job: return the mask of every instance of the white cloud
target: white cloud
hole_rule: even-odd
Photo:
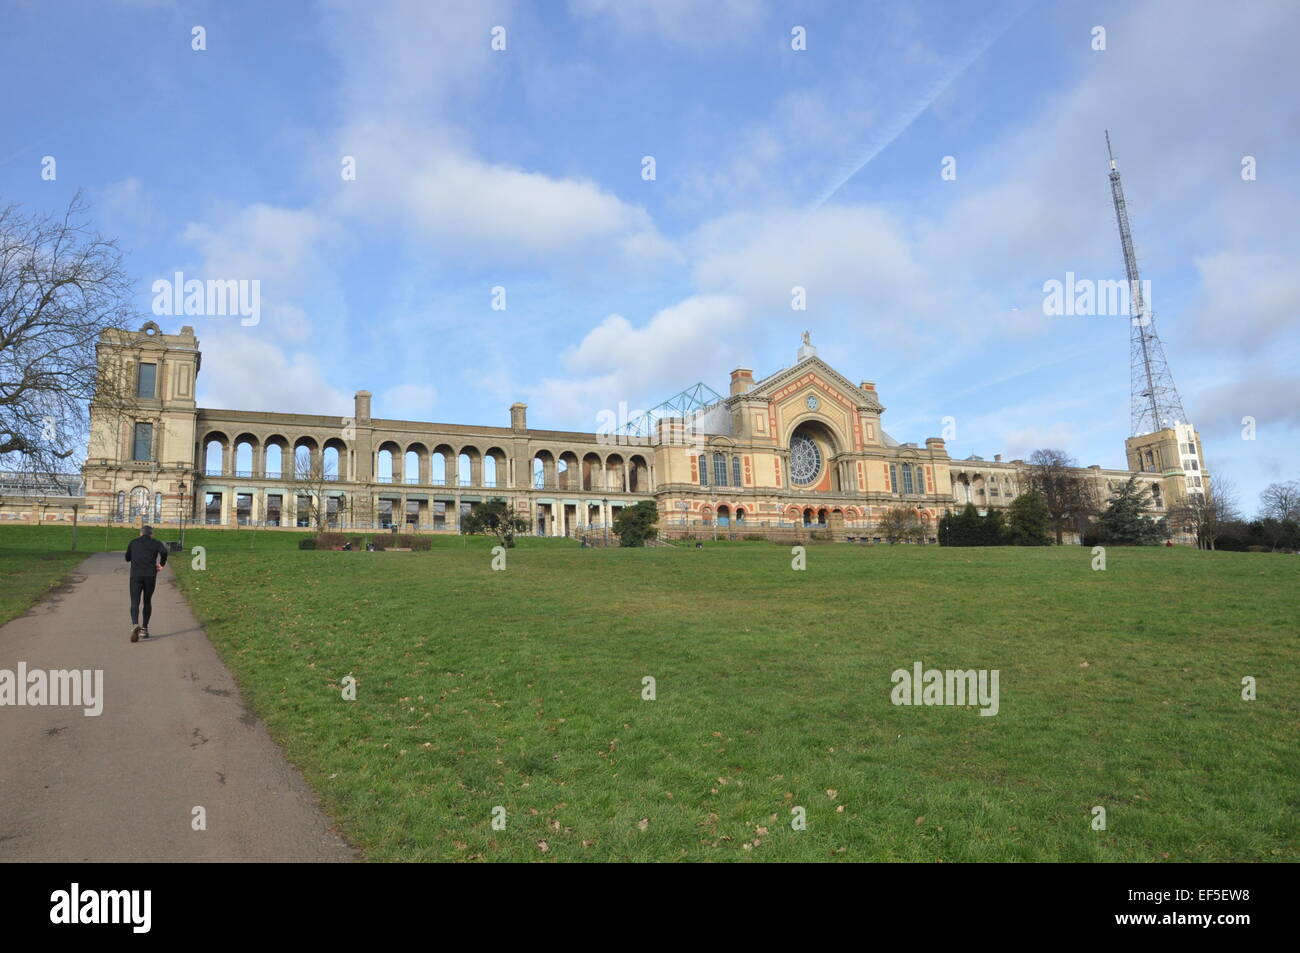
[[[699,295],[680,302],[656,313],[643,327],[636,327],[620,314],[609,315],[560,358],[572,377],[562,379],[546,378],[529,392],[529,405],[538,407],[537,419],[571,419],[589,422],[594,429],[599,411],[616,410],[621,402],[636,410],[638,403],[655,404],[677,390],[714,375],[719,361],[727,361],[744,352],[745,310],[741,301],[726,295]]]
[[[673,256],[672,246],[659,235],[644,208],[628,204],[591,181],[557,178],[501,164],[487,163],[437,137],[397,123],[366,123],[349,129],[340,136],[341,147],[358,158],[357,180],[345,184],[338,205],[343,214],[368,222],[402,221],[426,237],[437,238],[461,254],[489,246],[499,255],[556,256],[615,240],[635,255]]]
[[[289,353],[258,335],[255,328],[214,328],[199,335],[205,365],[219,370],[211,375],[200,372],[198,380],[199,406],[241,410],[351,415],[353,406],[352,397],[329,383],[316,358],[300,349],[294,349]]]

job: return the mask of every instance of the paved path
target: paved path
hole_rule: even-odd
[[[27,614],[0,627],[0,668],[16,673],[20,660],[32,669],[103,669],[103,714],[87,718],[80,707],[0,707],[0,861],[283,861],[290,862],[345,861],[356,858],[320,809],[312,792],[242,701],[238,689],[176,587],[169,568],[162,570],[153,601],[152,640],[130,644],[127,565],[120,552],[94,555],[78,566],[70,584]],[[207,831],[191,830],[194,806],[206,808]]]

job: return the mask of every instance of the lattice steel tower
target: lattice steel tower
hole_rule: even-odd
[[[1144,299],[1122,186],[1107,131],[1106,138],[1109,160],[1109,176],[1129,287],[1131,323],[1130,373],[1131,377],[1131,435],[1136,437],[1187,422],[1181,400],[1170,373],[1148,304]]]

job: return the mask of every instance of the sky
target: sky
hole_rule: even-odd
[[[508,426],[510,403],[525,401],[531,428],[595,431],[603,414],[645,410],[700,381],[725,394],[732,368],[749,367],[759,379],[793,363],[804,329],[824,359],[853,381],[875,380],[890,435],[904,443],[947,434],[951,456],[1024,457],[1040,446],[1064,449],[1082,464],[1122,468],[1129,427],[1129,317],[1044,313],[1047,283],[1125,277],[1107,175],[1107,128],[1124,181],[1139,260],[1168,362],[1213,474],[1231,480],[1248,515],[1268,482],[1300,478],[1300,96],[1300,5],[1284,0],[1074,2],[766,2],[762,0],[541,0],[533,2],[9,0],[0,9],[0,78],[6,91],[5,134],[0,140],[0,202],[53,213],[84,188],[93,227],[122,245],[142,316],[170,332],[192,324],[203,347],[200,406],[350,416],[354,391],[373,391],[375,417]],[[257,323],[233,315],[157,316],[153,283],[184,278],[259,282]]]

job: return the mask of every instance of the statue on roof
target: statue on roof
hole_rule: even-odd
[[[811,345],[810,335],[810,331],[805,330],[802,335],[802,342],[806,347]]]

